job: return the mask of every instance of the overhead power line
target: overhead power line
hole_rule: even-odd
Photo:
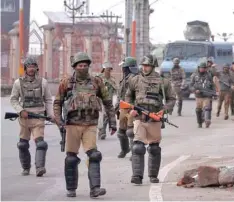
[[[155,3],[159,1],[160,0],[157,0],[153,1],[150,5],[150,6]]]

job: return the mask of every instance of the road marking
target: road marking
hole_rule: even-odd
[[[189,155],[184,155],[182,156],[181,156],[174,161],[168,164],[161,169],[160,168],[159,177],[160,181],[163,182],[165,179],[170,170],[174,168],[176,165],[185,160],[189,158],[191,156]],[[163,201],[162,192],[162,183],[158,183],[159,184],[151,184],[151,186],[149,192],[149,197],[150,201]]]

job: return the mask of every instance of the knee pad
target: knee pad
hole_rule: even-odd
[[[130,138],[134,138],[134,136],[133,127],[129,127],[126,132],[126,135]]]
[[[21,150],[28,150],[30,146],[29,143],[29,141],[28,140],[20,139],[20,140],[17,144],[18,149]]]
[[[89,157],[89,161],[92,162],[100,162],[102,160],[102,156],[101,152],[95,149],[91,149],[93,150],[89,150],[87,153],[87,154]]]
[[[132,152],[134,154],[140,155],[144,155],[146,153],[146,149],[144,143],[137,141],[133,143]]]
[[[48,149],[48,145],[47,142],[44,141],[43,138],[38,138],[35,140],[36,144],[36,149],[39,150],[47,150]]]
[[[119,138],[125,137],[126,135],[126,130],[122,129],[119,129],[117,135]]]
[[[160,154],[161,152],[161,147],[159,147],[159,143],[152,143],[154,144],[150,144],[147,149],[148,153],[154,156]]]
[[[65,159],[65,166],[70,167],[75,167],[79,164],[81,160],[77,157],[75,153],[70,154],[72,153],[67,153],[67,155]]]

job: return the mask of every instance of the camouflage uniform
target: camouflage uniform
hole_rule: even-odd
[[[125,109],[121,109],[119,114],[116,115],[119,116],[119,125],[118,136],[120,143],[121,151],[118,156],[118,158],[124,158],[129,151],[130,153],[129,142],[129,138],[130,140],[130,147],[132,147],[133,137],[134,137],[133,128],[133,120],[131,116],[129,116],[128,110]],[[138,68],[137,66],[136,59],[131,57],[127,57],[121,65],[123,70],[123,78],[120,82],[119,85],[119,89],[117,99],[116,108],[117,114],[119,111],[119,104],[120,100],[124,100],[125,99],[125,95],[130,81],[138,72]]]
[[[102,74],[99,75],[100,78],[102,78],[104,84],[107,88],[109,93],[109,99],[112,100],[112,104],[113,102],[113,97],[117,90],[116,81],[115,83],[115,78],[110,75],[110,78],[107,78],[104,73],[104,69],[106,68],[110,68],[113,69],[111,64],[108,62],[107,62],[103,64]],[[105,110],[103,110],[103,114],[102,119],[103,119],[102,124],[103,122],[102,127],[99,128],[99,138],[101,139],[105,139],[106,137],[106,129],[109,122],[109,120],[107,114],[106,115]]]
[[[178,105],[178,112],[177,110],[178,116],[182,116],[181,115],[183,100],[182,89],[185,84],[185,79],[186,77],[185,72],[183,68],[179,66],[180,60],[178,58],[174,58],[173,63],[174,63],[174,67],[172,68],[170,72],[172,85],[173,89],[175,92],[177,97]]]
[[[222,106],[223,101],[224,101],[224,105],[225,115],[224,119],[226,120],[230,117],[228,115],[229,105],[230,105],[232,89],[230,88],[234,85],[234,81],[229,71],[230,67],[230,65],[229,64],[225,64],[223,68],[223,71],[218,75],[219,81],[220,90],[219,95],[217,110],[217,118],[220,114],[220,113]]]
[[[67,196],[70,197],[75,197],[78,181],[78,165],[81,161],[77,156],[81,143],[89,159],[88,168],[88,175],[90,187],[90,197],[97,197],[106,193],[105,189],[100,187],[101,183],[100,168],[100,161],[102,160],[102,156],[101,152],[97,150],[96,139],[96,133],[99,115],[99,111],[101,110],[101,99],[110,122],[109,125],[112,130],[116,131],[116,122],[114,109],[107,90],[103,83],[102,79],[99,77],[91,77],[88,71],[91,60],[86,53],[79,52],[74,56],[72,66],[75,70],[74,74],[70,78],[66,78],[62,80],[59,86],[58,92],[55,98],[53,107],[55,118],[58,124],[61,120],[62,109],[64,114],[66,127],[66,144],[65,173],[66,187],[68,191]],[[77,69],[77,66],[82,65],[83,63],[83,69]]]
[[[218,85],[216,85],[217,81],[217,72],[216,65],[214,63],[214,59],[213,57],[209,57],[207,60],[208,74],[209,72],[212,77],[213,81],[215,85],[216,86]],[[210,115],[209,115],[211,118],[212,114],[212,110],[213,100],[211,97],[210,102],[210,112],[209,110]],[[218,91],[217,87],[216,87],[216,91]],[[215,98],[216,100],[216,97]]]
[[[16,111],[21,115],[22,111],[32,112],[38,114],[43,115],[47,114],[48,116],[53,117],[52,104],[52,96],[46,79],[37,76],[38,66],[36,60],[32,57],[27,57],[24,63],[25,76],[15,80],[11,94],[10,100],[11,104]],[[44,134],[45,124],[43,119],[24,118],[20,117],[19,119],[20,129],[20,139],[17,145],[19,152],[19,157],[23,170],[22,175],[28,175],[30,171],[31,165],[31,156],[29,150],[29,144],[30,136],[32,136],[36,144],[35,164],[36,168],[36,175],[41,176],[46,173],[45,164],[46,158],[46,154],[48,146],[44,139]],[[27,69],[32,67],[36,68],[34,76],[28,75],[27,71],[30,71]]]
[[[213,95],[208,92],[212,92],[215,93],[215,87],[213,82],[212,77],[207,71],[207,67],[206,63],[201,63],[198,67],[198,71],[192,74],[191,78],[190,87],[191,91],[192,91],[195,92],[196,99],[196,112],[198,127],[201,128],[203,123],[205,119],[206,127],[209,127],[211,123],[211,112],[210,114],[211,109],[210,100],[211,100]],[[200,72],[199,68],[205,68],[205,72]],[[200,90],[199,94],[194,91],[199,90]],[[203,114],[204,116],[204,120],[203,121]]]
[[[136,105],[146,109],[152,112],[157,112],[164,108],[171,109],[174,105],[176,101],[176,96],[172,88],[171,84],[169,80],[160,78],[160,75],[154,70],[157,65],[157,61],[152,55],[148,55],[143,58],[140,64],[146,66],[151,66],[152,70],[148,73],[144,73],[144,66],[141,73],[133,78],[129,83],[129,87],[126,93],[125,101]],[[161,149],[159,145],[161,140],[161,128],[162,124],[161,122],[157,122],[150,118],[138,112],[139,115],[134,118],[134,141],[132,149],[132,165],[133,175],[130,183],[142,184],[142,180],[144,175],[144,156],[146,152],[145,144],[149,144],[147,150],[149,154],[148,161],[148,174],[151,183],[159,183],[158,174],[161,162]],[[158,100],[146,98],[146,93],[148,92],[155,93]],[[163,97],[164,92],[166,99],[166,106],[163,106]]]

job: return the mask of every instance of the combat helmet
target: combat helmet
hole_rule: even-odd
[[[126,57],[122,62],[122,67],[133,67],[137,66],[137,62],[135,58],[133,57]]]
[[[178,65],[180,63],[180,59],[178,58],[174,58],[173,60],[173,64]]]
[[[207,62],[211,62],[212,64],[214,62],[214,58],[213,57],[209,57],[207,60]]]
[[[223,68],[227,68],[230,69],[231,67],[232,66],[228,63],[225,63],[223,66]]]
[[[198,67],[199,68],[207,68],[207,66],[206,62],[201,62]]]
[[[89,65],[90,65],[92,61],[90,57],[89,57],[87,53],[83,52],[78,52],[78,53],[73,56],[75,57],[73,57],[71,62],[72,62],[71,66],[74,68],[78,63],[83,62],[87,62],[88,64]]]
[[[154,67],[158,67],[158,62],[156,58],[152,55],[147,55],[143,57],[140,63],[140,65],[148,65]]]
[[[105,68],[109,68],[113,69],[113,68],[111,63],[107,61],[106,63],[105,61],[102,65],[102,69],[101,73],[103,73]]]
[[[36,58],[32,56],[28,56],[24,61],[23,66],[24,64],[24,70],[26,70],[26,68],[30,65],[35,65],[35,66],[38,70],[38,64]]]

